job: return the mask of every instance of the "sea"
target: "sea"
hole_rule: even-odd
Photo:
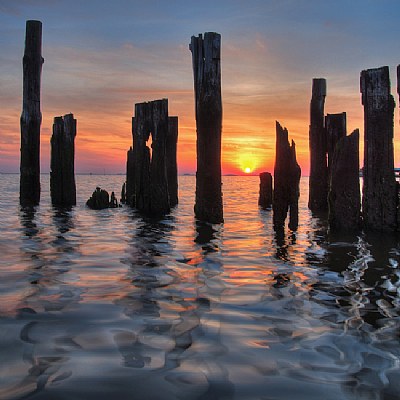
[[[329,231],[325,216],[315,217],[307,208],[308,178],[302,177],[298,231],[273,232],[272,211],[258,208],[259,177],[255,176],[223,176],[224,223],[215,225],[200,223],[193,218],[195,176],[179,176],[179,205],[162,219],[147,219],[128,207],[96,211],[86,208],[85,203],[97,186],[119,195],[124,178],[120,175],[77,175],[77,206],[69,210],[51,207],[48,174],[41,175],[42,192],[40,205],[34,209],[21,209],[19,205],[19,174],[0,174],[0,399],[138,399],[142,400],[177,399],[234,399],[295,400],[400,399],[400,274],[399,270],[400,244],[397,234],[364,234],[333,235]]]

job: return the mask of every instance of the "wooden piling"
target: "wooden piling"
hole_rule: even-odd
[[[363,197],[362,204],[364,227],[369,230],[395,230],[397,226],[397,193],[394,169],[393,133],[394,115],[394,100],[390,92],[389,68],[387,66],[379,68],[361,71],[360,88],[362,95],[362,103],[364,107],[364,156],[363,179]]]
[[[327,203],[328,187],[328,172],[326,156],[327,152],[327,148],[326,133],[324,123],[324,106],[326,94],[326,80],[322,78],[313,79],[312,92],[312,97],[310,107],[309,147],[310,149],[310,166],[309,189],[309,197],[308,208],[314,212],[322,212],[327,211],[328,207]]]
[[[159,216],[168,213],[170,209],[166,162],[166,144],[169,126],[168,117],[168,99],[163,99],[144,103],[135,104],[135,116],[133,120],[134,144],[133,152],[134,156],[134,185],[135,207],[140,211],[151,216]],[[151,149],[146,145],[151,135],[152,140]]]
[[[76,120],[72,114],[68,114],[63,117],[54,117],[53,132],[51,139],[51,162],[50,183],[51,201],[54,206],[68,207],[76,205],[76,189],[74,168],[75,154]]]
[[[40,129],[42,117],[40,107],[41,73],[44,60],[41,53],[42,47],[42,22],[30,20],[26,22],[26,26],[25,49],[23,59],[23,103],[22,112],[20,120],[21,136],[20,182],[20,204],[23,206],[33,206],[39,204],[40,198]]]
[[[192,36],[189,48],[192,54],[192,60],[194,79],[195,107],[197,134],[197,160],[195,214],[197,219],[212,223],[223,223],[222,181],[221,174],[221,151],[222,117],[221,82],[220,56],[221,40],[220,34],[212,32],[206,32],[203,37],[200,33],[199,37]]]
[[[296,146],[294,141],[292,140],[290,148],[289,156],[289,170],[288,174],[289,184],[289,222],[288,227],[293,231],[297,230],[298,224],[299,213],[298,204],[300,193],[300,188],[301,168],[297,162],[296,151]]]
[[[170,206],[173,207],[178,204],[178,180],[177,157],[177,152],[178,130],[178,117],[174,116],[168,118],[169,127],[168,130],[168,134],[166,144],[166,161],[167,175]]]
[[[331,169],[328,199],[329,205],[329,224],[331,231],[354,231],[360,229],[360,211],[361,205],[359,175],[359,131],[357,129],[348,136],[343,137],[337,141],[331,162]]]
[[[329,180],[331,166],[336,145],[340,139],[346,136],[346,114],[344,111],[343,113],[333,114],[327,114],[325,118],[326,135],[327,143],[328,167],[328,184]]]
[[[280,229],[284,226],[288,211],[290,210],[289,228],[296,231],[298,224],[298,210],[299,184],[301,172],[300,167],[297,162],[296,157],[295,143],[293,141],[291,146],[288,139],[288,132],[286,128],[282,128],[278,121],[276,121],[276,154],[274,170],[273,214],[273,219],[274,229]]]
[[[267,172],[263,172],[259,174],[260,179],[259,196],[258,205],[262,208],[264,209],[269,208],[272,206],[273,198],[273,179],[271,173]]]
[[[135,207],[135,195],[134,197],[135,192],[134,188],[135,182],[135,177],[134,173],[135,169],[134,156],[134,152],[132,147],[131,146],[127,153],[126,176],[125,198],[126,204],[130,205],[131,207]]]

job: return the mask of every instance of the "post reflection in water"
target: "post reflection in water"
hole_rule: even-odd
[[[78,176],[78,205],[70,210],[52,208],[45,192],[40,206],[35,209],[10,209],[18,200],[18,176],[0,177],[0,193],[7,193],[5,206],[0,202],[0,215],[5,229],[0,232],[2,249],[0,291],[0,398],[41,400],[46,399],[234,399],[267,397],[282,400],[294,399],[397,399],[400,379],[399,312],[400,303],[399,236],[376,234],[337,235],[329,232],[325,219],[310,213],[307,207],[308,179],[302,179],[298,230],[273,231],[271,211],[258,209],[258,177],[224,177],[224,225],[203,224],[193,219],[195,177],[180,177],[180,204],[167,216],[158,220],[144,219],[128,207],[95,211],[85,208],[84,202],[97,184],[115,190],[123,184],[118,176]]]

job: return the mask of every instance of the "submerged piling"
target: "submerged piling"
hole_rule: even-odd
[[[135,116],[133,120],[134,146],[133,150],[134,174],[134,187],[135,207],[140,211],[150,216],[160,216],[169,212],[170,208],[167,175],[166,160],[166,145],[169,127],[168,112],[168,99],[162,99],[149,102],[135,104]],[[151,148],[146,145],[151,137]]]
[[[223,223],[223,214],[221,166],[222,109],[220,55],[221,39],[220,33],[206,32],[203,37],[200,33],[199,37],[192,36],[189,48],[192,54],[192,60],[194,79],[195,107],[197,134],[197,160],[195,214],[197,219],[212,223]]]
[[[297,162],[296,157],[295,143],[290,144],[288,138],[288,130],[284,128],[276,120],[276,154],[274,170],[273,220],[274,229],[280,229],[284,226],[288,211],[290,211],[289,226],[290,230],[296,230],[298,225],[298,209],[299,185],[301,170]]]
[[[25,49],[23,59],[23,103],[22,112],[20,120],[21,136],[20,182],[20,204],[23,206],[33,206],[39,204],[40,198],[40,130],[42,117],[40,107],[41,73],[44,60],[41,53],[42,47],[42,22],[30,20],[26,22],[26,26]]]
[[[177,158],[177,152],[178,130],[178,117],[173,116],[168,118],[169,127],[168,130],[168,134],[166,144],[166,160],[167,176],[170,206],[173,207],[178,204],[178,181]]]
[[[328,200],[329,204],[329,226],[332,231],[352,231],[360,229],[360,210],[361,206],[359,176],[359,131],[357,129],[348,136],[343,137],[337,141],[331,163],[331,170]]]
[[[334,114],[327,114],[325,118],[326,136],[327,141],[328,171],[328,182],[329,184],[331,166],[335,149],[337,144],[339,140],[346,136],[346,112]]]
[[[135,168],[134,157],[134,152],[132,147],[130,147],[130,148],[127,152],[126,175],[125,197],[125,201],[128,206],[129,204],[132,208],[133,207],[135,206],[134,187],[135,176],[134,175]]]
[[[363,180],[363,197],[362,204],[364,225],[367,230],[395,230],[397,225],[397,191],[394,170],[393,132],[394,116],[394,100],[390,92],[389,67],[384,67],[361,71],[360,84],[360,90],[362,94],[362,103],[364,107],[364,157]]]
[[[54,117],[53,132],[51,139],[51,161],[50,184],[51,200],[53,205],[65,207],[76,205],[76,189],[74,168],[75,154],[76,120],[72,114],[68,114],[63,117]]]
[[[312,97],[310,107],[309,147],[310,151],[310,166],[309,189],[309,199],[308,206],[311,211],[316,212],[327,211],[328,179],[328,172],[326,156],[327,152],[327,148],[326,133],[324,123],[324,106],[326,94],[326,80],[322,78],[313,79],[312,92]]]
[[[271,173],[267,172],[263,172],[259,174],[260,179],[259,196],[258,205],[262,208],[264,209],[269,208],[272,206],[273,198],[273,179]]]

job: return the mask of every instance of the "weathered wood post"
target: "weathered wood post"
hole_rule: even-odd
[[[327,143],[328,165],[328,187],[329,185],[329,179],[332,160],[336,145],[340,139],[346,136],[347,129],[346,126],[346,114],[344,111],[343,113],[333,114],[327,114],[325,118],[325,122]]]
[[[260,179],[259,196],[258,205],[262,208],[264,209],[269,208],[272,206],[273,198],[273,179],[271,173],[267,172],[263,172],[259,174]]]
[[[298,224],[299,211],[298,206],[298,202],[300,194],[300,188],[301,168],[297,162],[296,151],[296,146],[294,141],[292,140],[290,148],[289,167],[288,177],[289,183],[289,222],[288,227],[293,231],[297,230]]]
[[[126,195],[125,193],[126,204],[130,205],[132,207],[136,206],[135,205],[135,195],[134,197],[135,192],[134,187],[135,177],[134,173],[135,169],[134,156],[134,152],[132,147],[131,146],[127,153],[126,176],[126,188],[125,186]]]
[[[336,144],[331,163],[331,170],[328,200],[329,204],[329,223],[331,231],[353,231],[360,228],[360,210],[361,206],[359,176],[359,131],[357,129],[348,136],[342,137]]]
[[[400,63],[397,67],[397,92],[399,96],[399,106],[400,104]]]
[[[177,152],[178,130],[178,117],[174,116],[168,118],[169,125],[168,134],[166,144],[166,156],[167,178],[168,182],[169,198],[170,206],[173,207],[178,204],[178,180],[177,157]]]
[[[144,103],[135,104],[135,114],[133,131],[134,133],[134,183],[135,207],[140,211],[151,216],[157,216],[167,214],[170,210],[166,162],[166,144],[169,126],[168,119],[168,99],[163,99]],[[150,137],[152,138],[152,152],[146,144]]]
[[[65,207],[76,205],[76,189],[74,168],[75,154],[76,120],[72,114],[68,114],[63,117],[54,117],[53,132],[51,139],[51,161],[50,184],[51,199],[53,205]]]
[[[397,194],[397,230],[400,231],[400,184],[397,180],[396,182]],[[399,98],[399,107],[400,105],[400,63],[397,67],[397,91]]]
[[[363,180],[363,196],[362,205],[364,225],[368,230],[395,230],[397,225],[397,193],[394,169],[393,133],[394,115],[394,100],[390,92],[389,68],[387,66],[379,68],[361,71],[360,86],[364,108],[364,157]]]
[[[30,20],[26,22],[26,29],[25,48],[23,60],[23,103],[22,112],[20,120],[21,134],[20,184],[20,204],[23,206],[31,206],[39,204],[40,198],[40,129],[42,117],[40,107],[41,73],[44,60],[41,53],[42,47],[42,22]]]
[[[299,184],[301,172],[300,167],[297,163],[295,145],[293,141],[291,146],[288,140],[288,132],[286,128],[282,128],[278,121],[276,121],[276,154],[274,170],[273,214],[273,222],[275,230],[280,229],[284,226],[286,217],[289,209],[290,209],[289,229],[296,230],[298,225],[298,210]]]
[[[324,106],[326,94],[326,80],[322,78],[313,79],[312,92],[312,97],[310,107],[309,147],[310,149],[310,166],[309,189],[309,199],[308,206],[310,210],[316,212],[327,211],[328,179],[327,159],[326,158],[327,150],[326,133],[324,123]]]
[[[221,37],[219,33],[206,32],[203,39],[201,33],[198,37],[192,36],[189,48],[192,53],[192,59],[194,79],[195,107],[197,134],[197,160],[195,214],[197,219],[213,223],[223,223],[222,181],[221,176],[221,150],[222,116],[221,81],[220,58]]]

